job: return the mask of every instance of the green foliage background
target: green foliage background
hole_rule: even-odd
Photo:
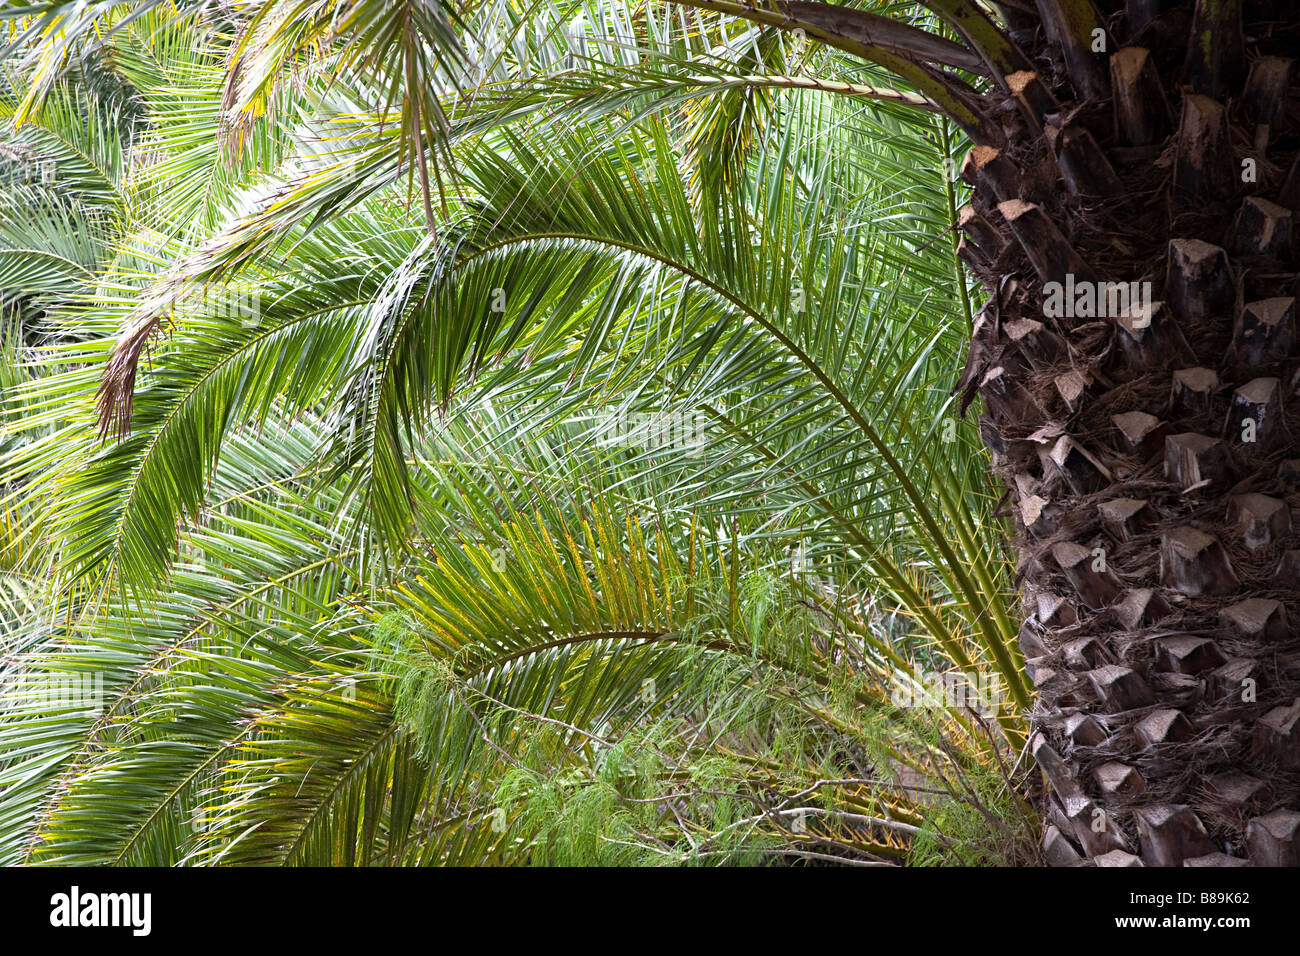
[[[1011,578],[975,424],[958,418],[950,393],[971,323],[972,297],[954,254],[952,162],[963,142],[944,119],[901,109],[915,95],[842,54],[710,14],[620,3],[416,5],[427,21],[401,21],[402,4],[250,3],[196,13],[183,4],[106,4],[93,10],[99,32],[15,32],[0,78],[0,300],[4,308],[0,453],[0,861],[78,864],[933,864],[1023,862],[1034,855],[1033,818],[1020,795],[1027,691],[1014,641]],[[914,669],[998,677],[1005,692],[997,715],[895,704]],[[66,688],[91,686],[97,699],[67,699]]]

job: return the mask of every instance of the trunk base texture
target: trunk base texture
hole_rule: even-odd
[[[965,403],[983,398],[981,429],[1006,488],[1008,510],[1016,522],[1024,621],[1019,641],[1039,696],[1030,748],[1043,774],[1044,855],[1056,865],[1155,866],[1299,865],[1300,855],[1300,339],[1296,316],[1300,156],[1300,16],[1290,3],[1091,3],[1040,2],[1044,18],[1096,15],[1092,43],[1077,50],[1063,28],[1014,34],[1035,69],[1007,76],[999,118],[1004,145],[978,145],[962,168],[975,193],[961,218],[961,256],[989,288],[961,386]]]

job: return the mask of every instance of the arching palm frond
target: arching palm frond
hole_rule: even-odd
[[[371,33],[324,34],[325,3],[297,21],[276,3],[191,21],[151,8],[130,19],[105,11],[104,58],[132,87],[140,124],[110,179],[113,229],[79,253],[85,281],[43,304],[44,340],[25,353],[10,387],[5,502],[23,526],[8,569],[20,580],[0,731],[0,860],[53,863],[196,864],[710,863],[808,859],[874,864],[920,858],[972,862],[1028,853],[1016,777],[1026,700],[995,503],[983,487],[978,437],[950,408],[956,358],[972,316],[952,244],[954,126],[898,112],[931,94],[884,87],[836,53],[812,53],[843,73],[817,84],[798,83],[792,44],[710,13],[590,3],[535,18],[484,4],[427,27],[398,23],[389,4]],[[1002,694],[986,711],[948,702],[911,707],[920,673],[981,678]],[[14,223],[76,249],[80,232],[21,203]],[[412,149],[442,183],[412,203]],[[34,297],[45,282],[26,257],[17,287]],[[409,56],[377,68],[389,30]],[[55,86],[39,94],[56,117]]]

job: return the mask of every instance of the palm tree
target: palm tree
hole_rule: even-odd
[[[633,90],[634,118],[601,119],[609,103],[521,132],[492,98],[454,149],[431,238],[422,201],[409,208],[402,188],[378,188],[217,284],[168,288],[196,256],[226,243],[229,217],[312,162],[338,174],[307,127],[353,121],[366,162],[391,162],[394,133],[356,107],[375,92],[364,73],[285,92],[278,123],[250,127],[237,154],[216,140],[231,34],[201,20],[145,15],[123,25],[96,54],[125,82],[138,116],[117,139],[86,135],[116,114],[82,78],[59,82],[10,144],[84,173],[73,184],[31,182],[15,213],[12,249],[29,328],[41,333],[13,387],[6,477],[22,518],[12,563],[45,587],[8,636],[7,713],[0,727],[0,842],[5,860],[68,863],[881,862],[1033,860],[1032,817],[1021,793],[1025,685],[1013,650],[1008,575],[973,429],[950,414],[966,291],[943,233],[953,202],[951,126],[861,115],[854,103],[778,88],[756,107],[736,80],[748,54],[696,53],[717,77],[707,100],[682,83],[654,110]],[[105,363],[143,299],[175,299],[134,387],[131,435],[104,443],[95,409]],[[26,250],[51,250],[45,193],[55,193],[98,226],[77,282],[36,283]],[[968,706],[913,706],[948,669],[978,676],[989,698]],[[30,74],[17,70],[6,110],[20,110]],[[704,184],[729,156],[726,190]],[[529,54],[544,63],[545,29]],[[749,130],[739,152],[723,136]]]
[[[308,244],[340,209],[359,209],[409,172],[422,207],[424,237],[374,293],[367,323],[297,326],[266,342],[304,356],[290,381],[269,355],[202,381],[223,394],[194,419],[160,411],[178,386],[135,377],[179,295],[160,283],[147,303],[128,311],[98,394],[102,426],[121,440],[71,482],[50,521],[80,542],[58,560],[79,575],[110,573],[130,593],[147,587],[169,562],[178,517],[199,508],[228,423],[308,401],[337,381],[333,476],[360,494],[380,554],[399,549],[421,496],[405,465],[418,433],[462,389],[492,387],[489,359],[517,346],[530,361],[557,354],[576,401],[602,394],[588,377],[614,342],[666,359],[673,391],[694,403],[705,380],[729,395],[732,371],[793,391],[793,409],[758,412],[752,398],[710,409],[720,430],[748,432],[767,479],[792,460],[826,464],[790,480],[828,521],[860,522],[861,488],[878,488],[868,460],[887,473],[918,526],[908,529],[969,630],[960,641],[899,560],[882,562],[881,525],[871,519],[853,551],[958,665],[970,640],[1010,679],[1014,671],[996,573],[980,553],[941,445],[898,441],[867,410],[859,371],[846,389],[831,370],[872,369],[824,309],[795,310],[796,288],[844,296],[826,263],[853,261],[849,250],[809,256],[824,193],[774,189],[777,175],[825,187],[852,172],[853,160],[810,171],[752,158],[777,90],[815,90],[824,101],[877,102],[883,115],[911,110],[940,115],[935,137],[949,145],[953,123],[973,145],[961,168],[972,203],[949,220],[966,234],[954,251],[989,289],[957,392],[984,405],[979,428],[1014,506],[1023,623],[1018,638],[1038,699],[1031,750],[1046,779],[1044,850],[1051,861],[1127,865],[1296,863],[1300,692],[1292,642],[1298,560],[1290,515],[1296,479],[1284,393],[1295,389],[1292,215],[1300,200],[1289,52],[1300,24],[1272,3],[1195,3],[937,0],[886,15],[826,4],[697,0],[630,11],[616,5],[576,5],[561,19],[428,2],[302,5],[258,3],[208,16],[207,29],[231,31],[224,104],[232,147],[281,148],[255,117],[272,109],[287,133],[298,119],[282,78],[320,62],[344,79],[316,96],[337,118],[316,136],[334,145],[245,216],[201,243],[180,242],[177,275],[208,283],[255,275],[274,289],[273,255],[287,235]],[[14,116],[32,116],[72,51],[107,9],[51,3],[24,38],[42,35]],[[667,137],[641,118],[675,106],[687,114],[689,189],[644,200],[638,156],[666,155]],[[667,353],[614,330],[636,288],[658,289],[670,272],[681,315]],[[580,148],[550,143],[564,166],[510,126],[529,116],[588,130]],[[734,322],[761,331],[790,365],[759,366],[765,351],[720,350]],[[125,499],[107,505],[113,469],[143,464]],[[491,308],[495,290],[526,296],[524,314]],[[229,341],[230,329],[209,325],[191,353]],[[736,317],[709,327],[702,299],[721,301]],[[28,454],[32,474],[63,474],[46,452]],[[291,312],[304,308],[285,287],[270,302]],[[738,53],[727,21],[752,24]],[[724,500],[741,501],[741,485],[717,478]],[[1000,739],[1014,745],[1018,729],[1004,720]],[[525,271],[512,254],[524,246],[534,266]],[[820,397],[798,390],[796,369]]]

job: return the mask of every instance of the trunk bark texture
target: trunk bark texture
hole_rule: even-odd
[[[1025,22],[1012,35],[1034,67],[1006,79],[998,117],[1006,146],[977,146],[962,171],[974,188],[961,254],[989,288],[962,383],[965,403],[983,397],[983,425],[1017,525],[1024,618],[1020,641],[1038,695],[1031,748],[1044,777],[1045,855],[1055,865],[1300,865],[1300,341],[1296,329],[1297,246],[1293,223],[1300,211],[1300,16],[1294,3],[1038,0],[1041,27]],[[1089,43],[1073,38],[1093,18]]]

